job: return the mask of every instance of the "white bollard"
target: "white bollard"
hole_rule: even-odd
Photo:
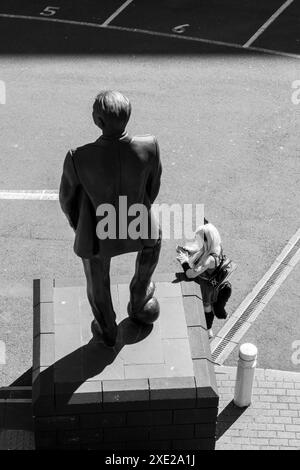
[[[253,385],[257,360],[257,348],[254,344],[247,343],[240,346],[239,357],[236,380],[234,399],[234,404],[241,408],[250,406],[252,399],[252,395]]]

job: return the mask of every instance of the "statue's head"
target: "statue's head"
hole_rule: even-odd
[[[104,134],[117,134],[121,133],[125,130],[131,114],[131,104],[128,98],[119,92],[117,91],[103,91],[96,96],[93,107],[93,118],[96,125],[102,130]]]

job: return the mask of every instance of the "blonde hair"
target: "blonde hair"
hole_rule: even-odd
[[[217,229],[213,224],[209,223],[201,226],[196,230],[195,237],[194,249],[192,249],[193,253],[190,258],[190,267],[196,267],[201,264],[203,264],[212,253],[220,254],[222,248],[221,245],[221,238],[219,233]],[[198,250],[194,251],[196,246],[198,246]]]

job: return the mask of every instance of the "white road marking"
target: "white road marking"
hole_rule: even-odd
[[[5,341],[0,341],[0,365],[5,365],[6,363],[6,346],[4,342]]]
[[[8,14],[0,13],[0,17],[11,19],[18,19],[31,20],[49,22],[74,25],[92,27],[101,29],[103,28],[102,24],[97,23],[85,22],[73,20],[69,20],[57,18],[45,17],[41,16],[37,16],[13,14]]]
[[[54,201],[58,200],[58,191],[52,190],[0,190],[0,200],[39,200]]]
[[[6,85],[4,81],[2,80],[0,80],[0,104],[5,105],[6,103]]]
[[[256,285],[250,294],[245,298],[237,309],[212,341],[211,346],[212,353],[214,352],[227,334],[237,323],[247,308],[255,298],[260,291],[289,253],[296,245],[300,239],[300,228],[297,231],[289,241],[268,271]],[[287,264],[274,284],[266,295],[256,306],[254,310],[243,326],[238,330],[216,360],[216,364],[222,364],[230,355],[242,338],[248,331],[289,275],[300,261],[300,247],[291,259]]]
[[[114,19],[130,5],[133,1],[134,0],[128,0],[123,4],[108,18],[107,19],[102,25],[103,27],[107,27]]]
[[[60,7],[54,6],[46,6],[43,11],[40,12],[40,15],[49,17],[50,16],[54,16],[60,9]]]
[[[293,0],[287,0],[268,20],[268,21],[264,23],[258,31],[245,43],[243,47],[247,48],[253,44],[266,30],[289,6],[295,1]]]
[[[207,39],[196,37],[153,31],[135,28],[130,28],[110,25],[106,26],[97,23],[85,22],[55,18],[49,18],[40,16],[16,15],[0,13],[0,18],[18,19],[38,21],[42,21],[88,27],[102,29],[107,29],[120,31],[139,34],[143,34],[158,37],[172,38],[178,40],[182,40],[212,45],[232,48],[245,51],[245,50],[260,53],[290,58],[300,60],[300,55],[287,52],[255,47],[246,47],[240,44]]]
[[[175,33],[181,34],[185,32],[186,30],[190,25],[191,24],[181,24],[183,25],[174,26],[176,27],[172,28],[172,31]]]
[[[245,51],[245,50],[250,51],[291,58],[299,60],[300,59],[300,55],[281,51],[277,51],[269,49],[254,47],[249,47],[245,49],[244,46],[236,43],[232,43],[190,36],[159,32],[135,28],[130,28],[111,25],[109,29],[122,31],[127,32],[142,34],[159,37],[171,38],[179,40],[183,40],[193,42],[198,42],[204,44],[213,45],[232,48]]]

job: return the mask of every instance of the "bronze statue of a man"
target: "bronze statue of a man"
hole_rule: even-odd
[[[74,251],[82,259],[87,282],[87,294],[95,319],[93,323],[93,332],[101,335],[106,345],[111,347],[115,345],[117,337],[117,325],[110,292],[110,263],[112,257],[129,252],[138,252],[136,262],[135,274],[130,284],[130,301],[128,305],[128,312],[131,319],[137,322],[148,324],[153,322],[159,315],[159,306],[154,294],[155,287],[151,279],[158,262],[161,246],[161,231],[150,209],[159,192],[162,169],[158,143],[154,136],[130,137],[125,130],[131,114],[131,103],[122,93],[114,91],[105,91],[98,94],[93,105],[93,121],[102,131],[102,135],[94,142],[69,151],[65,159],[59,194],[60,205],[75,233]],[[137,224],[137,209],[143,207],[143,217],[139,216]],[[107,215],[114,216],[111,221]]]

